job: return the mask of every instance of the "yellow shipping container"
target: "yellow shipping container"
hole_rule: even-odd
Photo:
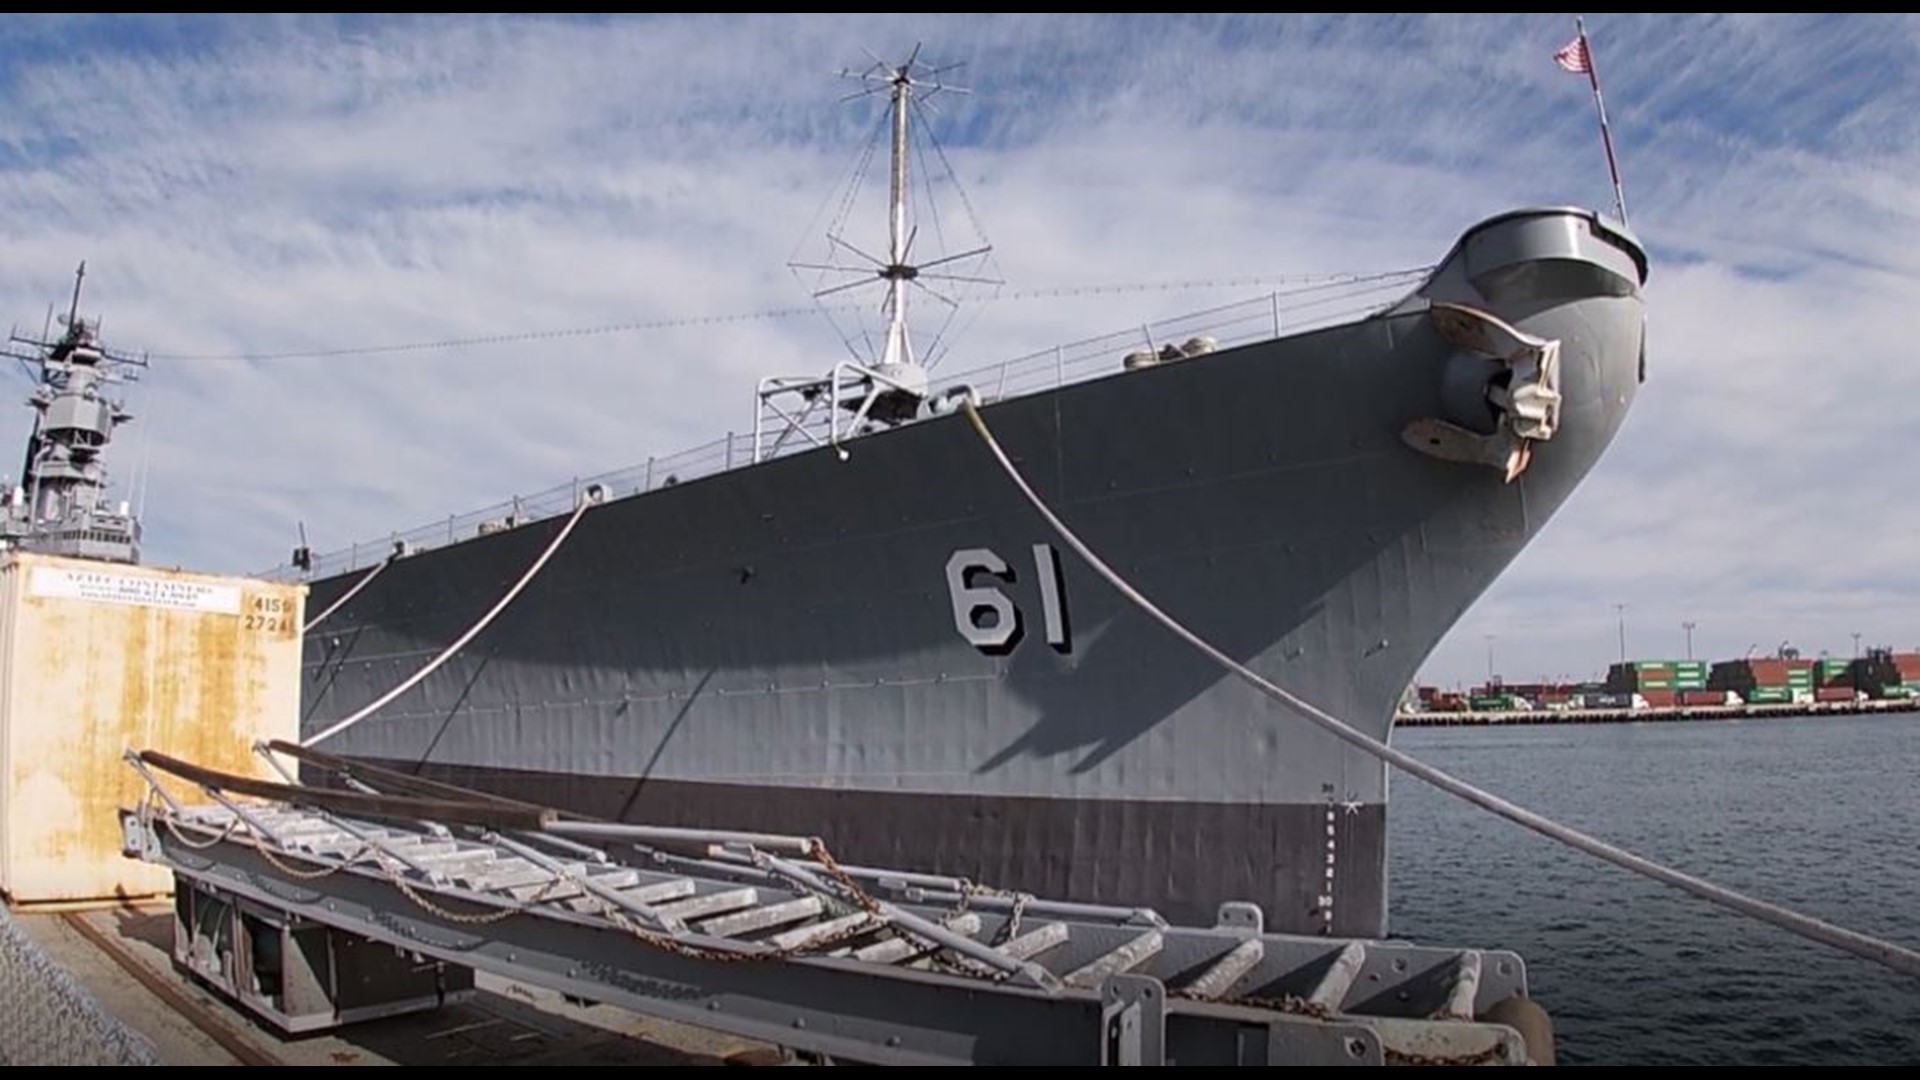
[[[122,857],[118,809],[137,805],[146,787],[121,756],[126,749],[152,749],[221,771],[279,779],[250,749],[258,739],[297,739],[301,642],[306,586],[15,552],[0,560],[0,891],[16,904],[70,903],[161,895],[171,891],[171,877],[156,865]],[[175,781],[169,792],[197,795]]]

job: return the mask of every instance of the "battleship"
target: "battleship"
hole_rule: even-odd
[[[51,335],[51,324],[38,338],[13,333],[0,354],[18,360],[35,384],[28,403],[35,411],[19,480],[0,483],[0,551],[21,550],[113,563],[139,563],[142,526],[129,501],[111,502],[104,456],[117,428],[133,419],[122,400],[113,397],[112,386],[136,381],[147,360],[104,347],[99,340],[99,322],[79,315],[86,268],[83,261],[76,271],[72,297],[58,337]]]
[[[1620,221],[1577,207],[1515,208],[1468,227],[1440,260],[1343,320],[1313,322],[1272,296],[935,380],[916,352],[906,306],[942,269],[915,256],[906,144],[914,97],[938,86],[911,62],[866,72],[891,111],[888,246],[868,269],[887,324],[870,357],[757,385],[753,433],[386,540],[320,556],[302,545],[281,573],[309,582],[300,730],[330,754],[610,820],[823,835],[842,861],[964,876],[984,887],[1152,906],[1171,917],[1210,919],[1224,901],[1255,902],[1278,932],[1373,936],[1387,933],[1387,767],[1257,692],[1154,623],[1072,555],[996,465],[954,403],[967,399],[1049,506],[1140,591],[1229,655],[1372,737],[1386,739],[1401,695],[1430,651],[1567,500],[1613,439],[1644,376],[1646,252]]]

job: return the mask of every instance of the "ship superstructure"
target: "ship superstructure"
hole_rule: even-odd
[[[0,499],[0,550],[13,549],[121,563],[140,562],[141,525],[128,500],[111,501],[104,457],[118,428],[132,419],[117,391],[146,367],[145,359],[105,348],[99,339],[99,321],[82,318],[79,306],[86,268],[83,262],[77,270],[72,298],[59,337],[11,335],[4,354],[19,361],[36,383],[28,402],[37,412],[19,479],[5,484]]]

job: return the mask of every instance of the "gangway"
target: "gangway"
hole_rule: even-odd
[[[255,747],[287,783],[215,772],[149,750],[126,755],[150,786],[141,806],[121,811],[125,854],[169,867],[177,879],[174,962],[286,1031],[311,1030],[435,1005],[471,993],[476,971],[649,1015],[776,1044],[829,1061],[871,1064],[1550,1064],[1552,1037],[1543,1012],[1526,997],[1525,965],[1515,953],[1265,933],[1257,905],[1223,904],[1213,926],[1174,926],[1153,910],[1069,902],[981,887],[960,878],[839,864],[818,838],[603,822],[368,766],[281,741]],[[193,805],[169,792],[160,774],[198,789],[209,801]],[[301,779],[280,758],[307,766]]]

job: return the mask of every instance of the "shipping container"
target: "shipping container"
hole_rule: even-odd
[[[1676,703],[1676,693],[1670,689],[1650,689],[1641,691],[1635,696],[1639,701],[1644,702],[1646,707],[1658,709],[1663,708],[1672,708]]]
[[[1839,686],[1823,686],[1815,691],[1815,700],[1824,703],[1854,701],[1856,693],[1852,688]]]
[[[18,904],[81,902],[166,894],[172,875],[160,865],[123,857],[118,809],[137,806],[146,785],[121,757],[126,749],[152,749],[220,771],[280,779],[250,750],[256,739],[297,739],[305,586],[21,553],[0,556],[0,890]],[[186,784],[167,788],[184,802],[200,801]]]
[[[1745,700],[1750,704],[1785,704],[1791,702],[1791,693],[1786,687],[1762,687],[1752,689],[1745,694]]]
[[[1631,708],[1633,704],[1632,694],[1600,692],[1592,692],[1581,696],[1581,707],[1591,709],[1616,709]]]
[[[1779,658],[1756,658],[1714,663],[1710,669],[1706,684],[1708,688],[1733,690],[1743,695],[1756,687],[1779,686],[1801,686],[1811,689],[1813,682],[1813,662],[1805,660],[1787,660]]]
[[[1700,689],[1687,689],[1679,691],[1678,700],[1679,704],[1687,706],[1718,706],[1728,704],[1728,692]]]

